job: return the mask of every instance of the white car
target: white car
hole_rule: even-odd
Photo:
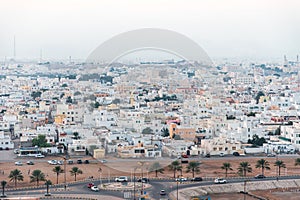
[[[21,161],[17,161],[16,163],[15,161],[15,165],[20,166],[22,166],[23,165]]]
[[[58,165],[57,160],[51,160],[47,162],[52,165],[57,165],[57,163]]]
[[[92,185],[91,190],[96,192],[100,190],[99,189],[97,186],[93,186]]]
[[[57,162],[58,165],[63,165],[64,163],[64,161],[60,160],[58,161]]]
[[[42,158],[46,157],[42,154],[38,154],[34,156],[37,158]]]
[[[214,181],[214,183],[219,184],[223,184],[227,183],[227,180],[226,180],[222,178],[216,178]]]
[[[175,181],[178,182],[176,181],[180,182],[184,182],[187,181],[187,178],[183,177],[178,177],[180,178],[176,178]]]
[[[115,178],[115,181],[118,182],[127,182],[128,180],[129,179],[125,176],[122,176]]]
[[[107,163],[107,160],[104,159],[104,160],[99,161],[102,163]]]

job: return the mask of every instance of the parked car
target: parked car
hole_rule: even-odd
[[[257,175],[253,178],[260,179],[266,178],[267,177],[261,174],[259,174]]]
[[[77,162],[77,164],[82,164],[83,163],[81,159],[78,159]]]
[[[136,181],[138,182],[149,183],[151,181],[149,179],[144,177],[145,178],[140,178]]]
[[[57,165],[57,160],[52,160],[48,161],[49,164],[52,165]]]
[[[87,186],[89,188],[93,187],[94,185],[95,187],[94,183],[90,182],[92,183],[88,183]]]
[[[274,154],[267,154],[267,157],[276,157],[276,155]]]
[[[189,158],[189,156],[184,154],[183,156],[182,154],[182,158]]]
[[[181,177],[180,178],[176,178],[175,181],[178,182],[176,181],[180,182],[184,182],[187,181],[187,178]]]
[[[97,186],[93,186],[92,185],[91,190],[96,192],[100,190],[99,189]]]
[[[69,164],[73,164],[74,163],[73,160],[67,160],[68,165]]]
[[[191,179],[191,181],[198,182],[198,181],[202,181],[204,180],[200,177],[195,177]]]
[[[206,154],[205,156],[206,158],[210,158],[211,157],[210,154]]]
[[[14,154],[19,154],[19,149],[14,149]]]
[[[46,157],[42,154],[38,154],[34,156],[37,158],[42,158]]]
[[[160,190],[160,195],[166,195],[166,191],[164,190]]]
[[[107,160],[104,159],[99,162],[103,163],[107,163]]]
[[[58,161],[57,162],[58,165],[63,165],[64,163],[64,161],[60,160]]]
[[[219,184],[223,184],[227,183],[227,180],[226,180],[222,178],[216,178],[214,181],[214,183]]]
[[[241,155],[237,152],[233,152],[233,155],[235,156],[239,156]]]
[[[189,163],[189,160],[187,159],[181,159],[181,163],[186,164],[184,163]]]
[[[224,153],[220,153],[219,155],[220,157],[224,157],[225,154]]]
[[[85,164],[89,164],[89,160],[85,160],[84,162]]]
[[[35,164],[31,161],[27,161],[27,163],[26,161],[27,165],[33,165]]]
[[[115,178],[115,181],[118,182],[127,182],[128,180],[129,179],[125,176],[122,176]]]
[[[15,165],[20,166],[22,166],[23,165],[21,161],[17,161],[16,160]]]

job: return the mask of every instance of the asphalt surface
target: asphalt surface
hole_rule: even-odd
[[[212,179],[211,181],[192,182],[178,183],[173,180],[165,179],[163,180],[150,180],[151,188],[145,189],[146,195],[153,199],[160,199],[167,198],[167,196],[170,193],[177,190],[178,185],[178,190],[198,186],[206,186],[215,184]],[[97,195],[100,199],[102,195],[109,196],[113,197],[124,198],[124,191],[115,191],[101,190],[98,192],[91,191],[87,186],[89,181],[74,183],[68,186],[66,192],[62,186],[50,186],[50,192],[53,196],[58,195],[64,195],[66,196],[71,194],[73,195],[75,194],[79,196],[83,196],[87,197],[90,195]],[[10,190],[5,192],[8,197],[27,196],[42,196],[46,191],[46,187],[42,188],[30,188],[26,189]],[[276,180],[276,177],[268,177],[263,179],[247,178],[246,179],[242,178],[237,178],[227,179],[228,183],[240,183],[245,181],[245,180],[253,182],[268,181],[272,181]],[[300,179],[300,176],[282,176],[278,180]],[[160,195],[160,190],[165,190],[167,194],[166,196]],[[96,185],[100,185],[100,180],[92,182]],[[107,183],[107,180],[102,180],[102,183]],[[141,191],[136,191],[137,196]],[[132,193],[131,191],[132,197],[133,200],[133,190]]]

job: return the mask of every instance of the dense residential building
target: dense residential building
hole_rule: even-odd
[[[74,155],[82,155],[99,151],[100,157],[107,154],[122,157],[147,157],[174,156],[185,154],[202,155],[209,154],[216,155],[221,153],[228,154],[235,152],[244,153],[243,149],[252,138],[257,136],[265,138],[270,146],[265,148],[273,151],[271,136],[278,135],[279,142],[284,141],[295,149],[299,150],[299,114],[300,104],[298,78],[291,70],[286,71],[281,64],[274,64],[270,65],[247,63],[223,63],[217,68],[204,69],[200,64],[188,69],[188,63],[178,61],[171,63],[151,63],[139,65],[113,64],[111,69],[103,68],[103,75],[90,68],[83,68],[82,63],[75,65],[60,63],[41,65],[39,69],[35,69],[35,64],[3,67],[3,76],[0,85],[0,131],[4,131],[1,139],[9,141],[10,136],[20,138],[20,145],[24,147],[32,147],[32,140],[41,135],[45,135],[47,144],[51,146],[43,152],[50,153],[61,153],[65,150]],[[25,77],[12,75],[15,69],[25,74]],[[36,76],[35,72],[40,72],[44,76]],[[53,74],[61,73],[59,77]]]

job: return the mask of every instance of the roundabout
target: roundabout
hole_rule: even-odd
[[[147,183],[135,182],[111,182],[113,183],[108,183],[100,184],[98,187],[103,190],[109,190],[126,191],[139,191],[147,189],[151,187],[151,185]]]

